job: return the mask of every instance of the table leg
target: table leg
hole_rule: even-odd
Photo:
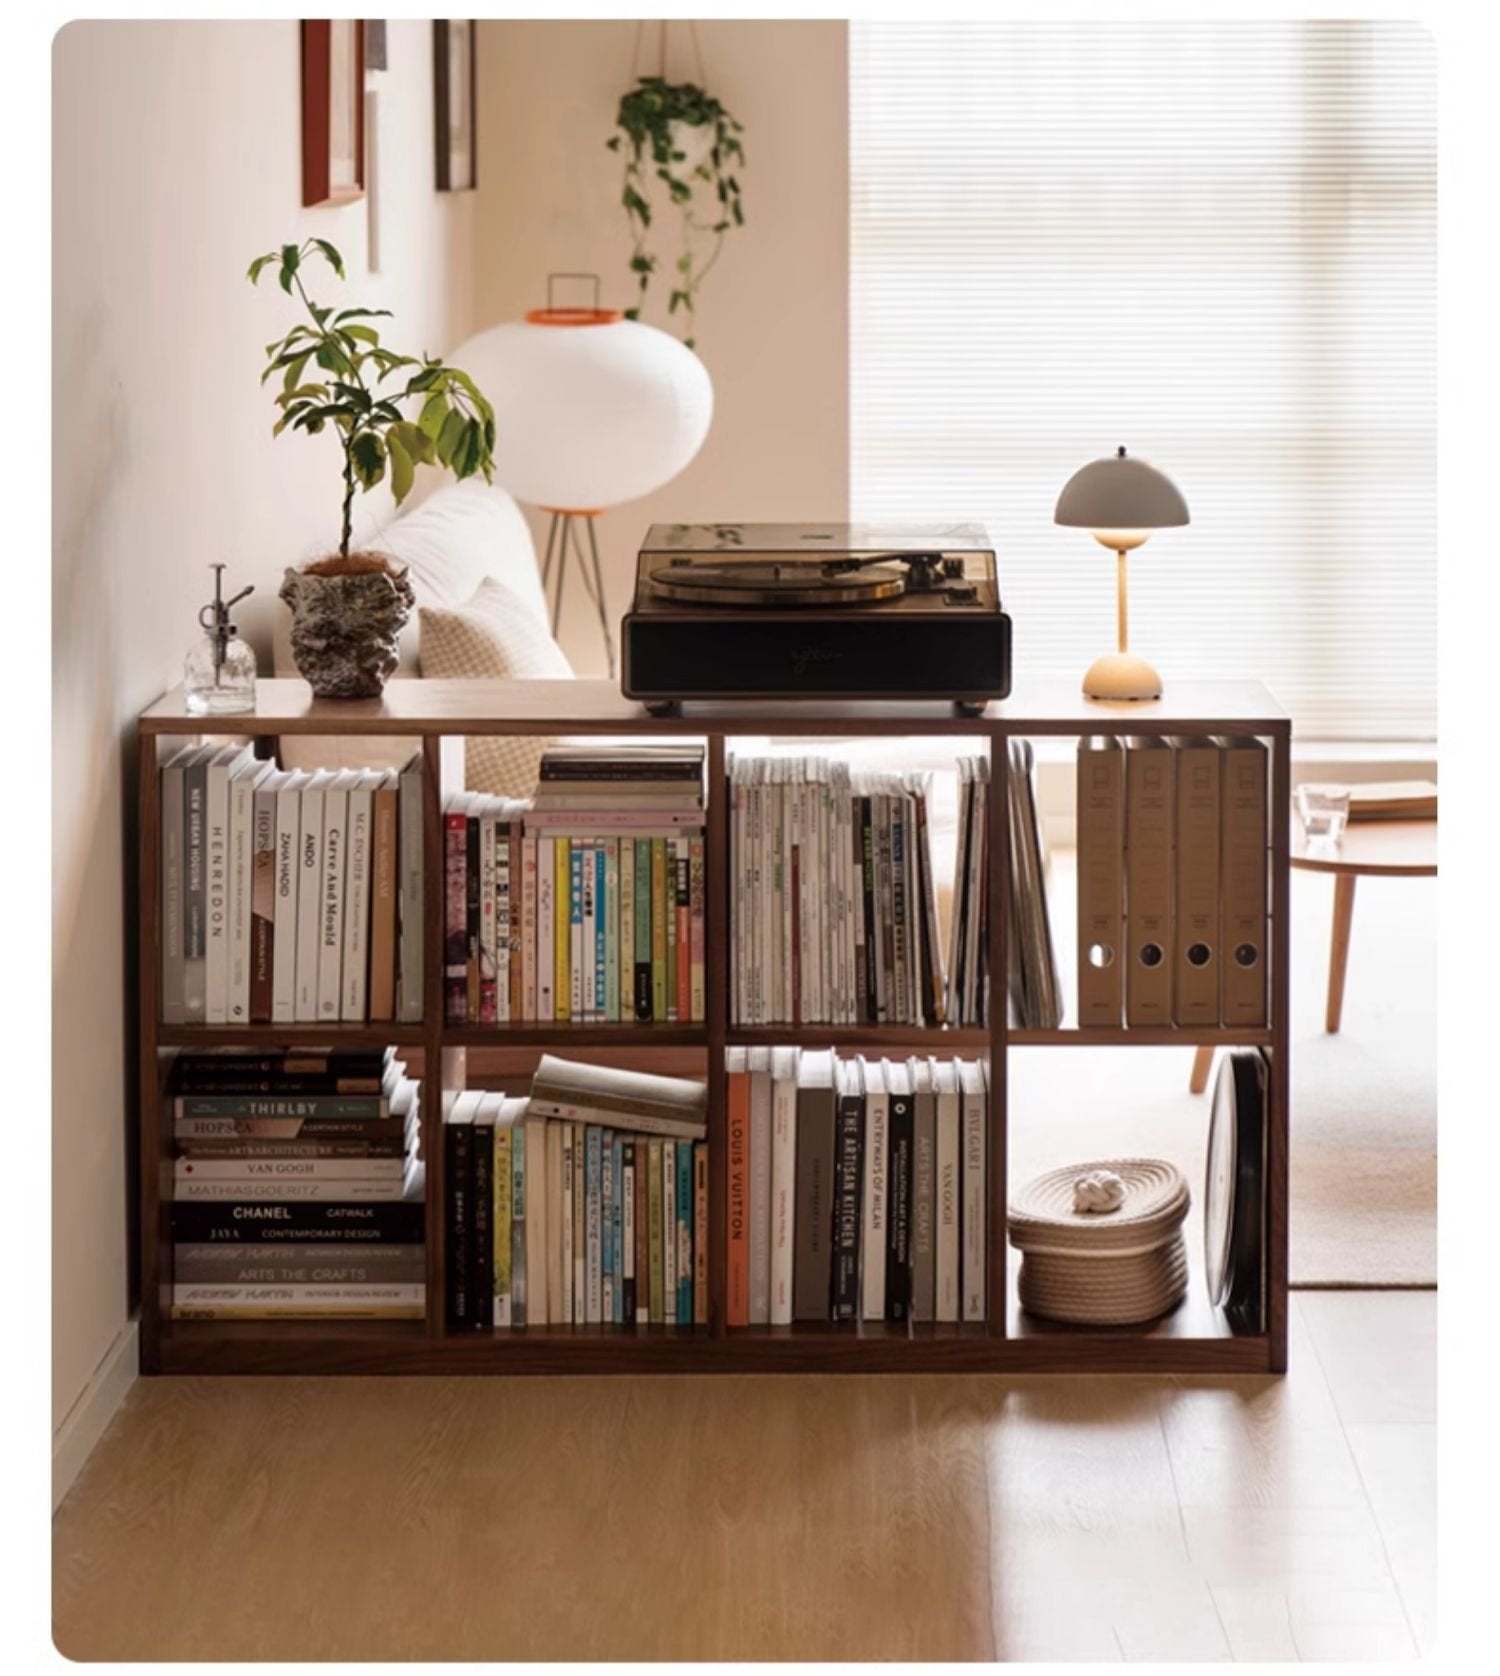
[[[1196,1047],[1190,1080],[1190,1093],[1195,1094],[1202,1094],[1207,1087],[1216,1049],[1209,1043]]]
[[[1325,1028],[1328,1033],[1337,1033],[1340,1029],[1357,875],[1350,873],[1342,873],[1335,876],[1335,887]]]

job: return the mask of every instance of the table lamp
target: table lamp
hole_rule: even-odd
[[[672,479],[693,459],[706,437],[713,410],[713,385],[699,357],[669,334],[597,305],[597,275],[549,275],[548,306],[477,334],[454,353],[453,362],[468,371],[490,399],[496,413],[495,477],[505,489],[551,514],[542,573],[543,591],[551,591],[552,632],[557,633],[569,555],[576,557],[580,579],[598,614],[611,677],[615,674],[615,649],[593,525],[604,509],[644,496]],[[555,281],[593,279],[593,307],[558,307],[551,302]],[[588,535],[587,559],[580,530]]]
[[[1170,479],[1147,461],[1129,457],[1122,445],[1115,456],[1096,460],[1077,471],[1065,485],[1057,501],[1054,518],[1057,525],[1090,529],[1097,541],[1117,554],[1117,652],[1097,658],[1083,677],[1083,691],[1086,697],[1104,700],[1147,700],[1161,697],[1162,681],[1153,665],[1128,650],[1127,553],[1141,546],[1155,529],[1188,525],[1188,505]]]

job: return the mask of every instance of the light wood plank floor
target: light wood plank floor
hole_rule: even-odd
[[[1292,1372],[1285,1381],[915,1377],[536,1380],[160,1380],[139,1382],[54,1521],[56,1645],[73,1659],[1328,1659],[1411,1658],[1435,1639],[1435,1294],[1294,1294]]]

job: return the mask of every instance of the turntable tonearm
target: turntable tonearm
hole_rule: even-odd
[[[640,551],[634,605],[623,621],[623,692],[655,713],[671,713],[688,699],[833,697],[860,700],[950,700],[960,713],[973,713],[1010,690],[1010,620],[1001,608],[994,553],[982,526],[768,525],[654,525]]]

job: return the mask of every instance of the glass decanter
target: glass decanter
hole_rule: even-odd
[[[210,565],[215,574],[215,598],[201,609],[198,619],[205,632],[188,652],[184,666],[185,705],[190,714],[207,716],[252,713],[255,708],[256,659],[253,651],[238,635],[237,629],[229,619],[229,609],[254,591],[249,585],[226,602],[222,596],[223,563]]]

